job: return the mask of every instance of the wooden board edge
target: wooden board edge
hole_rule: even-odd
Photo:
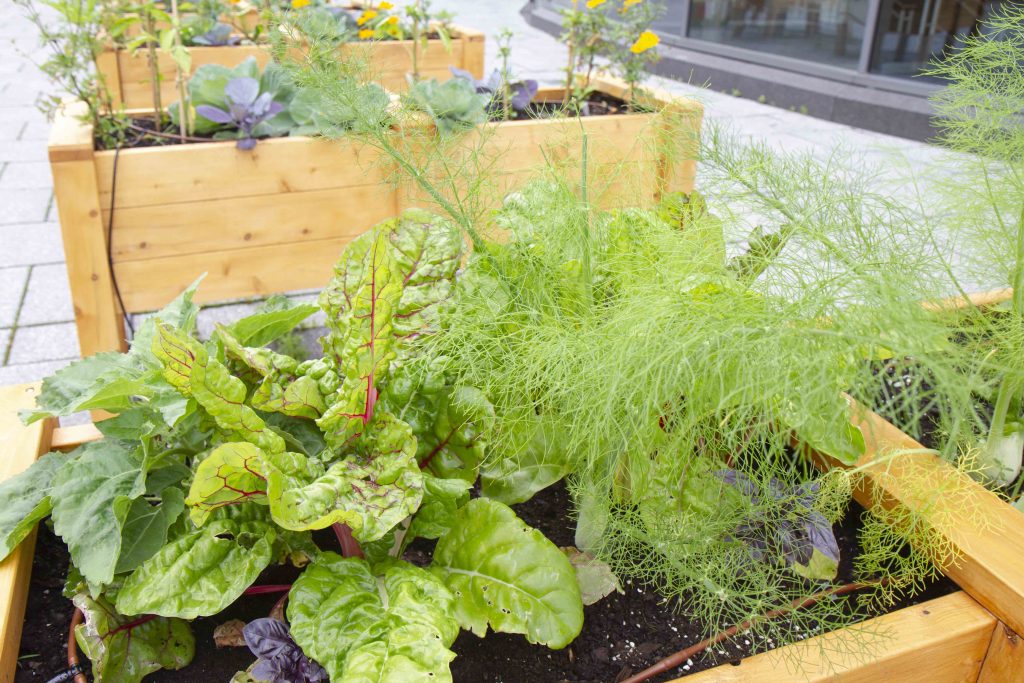
[[[1024,640],[1007,626],[1001,622],[997,622],[993,631],[989,647],[982,665],[978,679],[978,683],[1004,683],[1024,674]]]
[[[21,423],[17,412],[21,409],[34,407],[41,384],[31,384],[0,387],[0,451],[4,460],[0,465],[0,479],[8,478],[27,468],[41,455],[49,450],[54,420],[42,420],[27,426]],[[13,683],[17,663],[35,544],[35,530],[0,564],[0,683]]]
[[[73,161],[87,161],[92,159],[94,145],[92,124],[83,119],[87,116],[87,109],[84,103],[76,101],[65,101],[58,109],[51,126],[47,145],[49,162],[54,163]]]
[[[738,666],[727,664],[671,681],[671,683],[727,683],[733,681],[770,681],[777,683],[813,681],[860,682],[888,680],[904,683],[935,683],[972,681],[976,679],[992,637],[997,620],[965,593],[958,592],[876,617],[859,624],[744,659]],[[848,656],[848,662],[836,660],[837,639],[866,637],[873,640],[852,645],[854,651],[866,645],[859,656]]]

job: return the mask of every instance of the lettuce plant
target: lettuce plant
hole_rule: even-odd
[[[335,681],[371,679],[398,683],[419,675],[450,681],[451,644],[462,627],[483,636],[488,629],[525,635],[531,642],[565,647],[582,629],[582,602],[575,572],[563,553],[500,501],[469,496],[485,457],[493,408],[483,393],[471,386],[449,382],[442,363],[423,343],[442,331],[443,312],[452,306],[464,246],[453,224],[422,211],[410,211],[358,238],[346,249],[318,303],[328,322],[321,358],[300,362],[267,346],[318,309],[312,305],[274,307],[217,329],[210,341],[195,338],[194,285],[140,328],[128,354],[106,353],[79,361],[48,379],[27,422],[92,408],[116,414],[97,424],[105,438],[67,454],[49,453],[19,476],[0,484],[0,557],[9,553],[43,517],[52,516],[55,531],[67,542],[76,576],[68,582],[86,620],[75,634],[99,678],[117,666],[117,680],[138,681],[149,671],[186,665],[194,647],[187,621],[217,613],[244,595],[270,563],[292,561],[305,568],[290,589],[286,630],[260,621],[244,634],[260,660],[248,675],[259,680],[322,680],[319,666]],[[430,566],[414,566],[401,556],[416,537],[438,540]],[[322,550],[312,540],[311,531],[334,527],[344,554]]]

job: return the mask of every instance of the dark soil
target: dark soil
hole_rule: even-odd
[[[616,593],[585,609],[584,630],[570,646],[558,652],[529,644],[522,636],[490,633],[484,640],[464,631],[452,647],[458,656],[451,665],[456,683],[612,683],[653,664],[661,658],[699,642],[705,631],[669,604],[664,604],[652,588],[627,581],[622,595]],[[61,595],[69,559],[63,543],[48,529],[40,526],[27,611],[15,683],[35,683],[48,680],[67,667],[66,641],[72,610],[71,602]],[[198,619],[193,624],[197,652],[193,663],[182,672],[160,671],[145,680],[166,683],[223,682],[252,663],[253,657],[245,647],[216,649],[212,637],[215,627],[232,619],[248,620],[268,615],[280,595],[261,595],[242,598],[217,617]],[[573,545],[574,521],[568,516],[569,500],[565,487],[559,484],[535,496],[530,502],[515,507],[517,514],[560,546]],[[736,664],[751,652],[750,640],[740,639],[719,645],[691,663],[653,681],[664,681],[727,662]],[[839,581],[849,581],[852,573],[852,559],[858,551],[857,538],[860,508],[851,511],[836,529],[842,559]],[[259,578],[258,584],[291,583],[299,571],[289,567],[271,567]],[[915,598],[897,605],[894,610],[952,592],[956,586],[945,579]],[[427,563],[432,543],[417,541],[406,556],[418,565]],[[333,537],[328,531],[315,539],[324,548],[333,547]]]
[[[602,93],[597,92],[590,94],[580,108],[579,113],[581,117],[626,114],[635,112],[630,110],[625,100]],[[566,106],[560,101],[533,101],[525,111],[519,112],[512,112],[510,119],[516,121],[525,120],[559,118],[566,114]],[[497,115],[500,119],[500,111]]]

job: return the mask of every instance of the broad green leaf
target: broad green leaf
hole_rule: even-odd
[[[235,601],[269,564],[273,556],[273,545],[276,535],[272,526],[258,522],[236,522],[229,520],[216,520],[169,543],[126,578],[116,598],[117,609],[124,614],[150,614],[187,619],[216,614]]]
[[[83,410],[99,408],[118,413],[130,407],[130,397],[148,394],[145,383],[140,381],[141,372],[124,353],[108,352],[94,355],[74,362],[45,379],[34,410],[24,410],[21,414],[23,420],[28,424],[47,417],[68,415]]]
[[[318,306],[311,304],[295,304],[285,297],[273,297],[267,300],[263,310],[232,323],[228,329],[241,345],[252,347],[262,347],[290,332],[298,325],[319,310]]]
[[[469,491],[473,484],[462,479],[443,479],[428,474],[424,475],[424,496],[420,505],[414,516],[406,536],[406,543],[417,537],[432,539],[438,538],[449,530],[459,508],[469,500]]]
[[[113,578],[122,546],[122,532],[133,500],[145,493],[144,477],[141,458],[121,442],[104,439],[84,446],[79,457],[68,462],[57,471],[52,489],[54,530],[65,541],[73,562],[92,585],[109,584]]]
[[[246,442],[224,444],[216,448],[200,462],[196,469],[186,502],[190,507],[190,516],[195,526],[203,526],[211,511],[221,507],[249,502],[267,504],[267,485],[262,463],[263,453],[256,445]]]
[[[481,490],[483,495],[509,505],[525,502],[538,492],[564,478],[570,472],[564,436],[550,422],[546,422],[532,410],[528,409],[501,422],[514,434],[508,442],[522,444],[518,452],[502,454],[484,463],[481,469]]]
[[[169,528],[179,517],[184,509],[184,495],[179,488],[165,488],[161,493],[161,500],[159,504],[152,504],[142,497],[133,500],[126,516],[122,530],[122,539],[120,552],[114,573],[132,571],[159,551],[167,541]]]
[[[423,477],[414,456],[415,441],[407,425],[384,413],[378,413],[373,423],[373,439],[364,438],[371,443],[367,451],[350,455],[325,469],[320,463],[295,453],[267,454],[265,460],[268,498],[274,522],[287,529],[300,530],[325,528],[335,523],[347,524],[359,541],[375,541],[418,508],[423,496]]]
[[[49,515],[52,509],[51,492],[54,477],[59,468],[67,461],[68,457],[58,453],[49,453],[42,456],[26,470],[0,483],[0,560],[4,559],[30,533],[37,523]]]
[[[287,441],[288,449],[294,452],[301,452],[310,457],[318,457],[326,447],[322,434],[317,426],[309,420],[291,417],[278,413],[270,413],[263,416],[266,423],[277,431]]]
[[[564,554],[540,532],[528,526],[506,505],[486,498],[473,499],[457,512],[452,529],[438,540],[431,568],[445,583],[456,597],[455,615],[461,625],[482,637],[490,625],[495,631],[524,634],[529,641],[558,649],[566,646],[579,634],[583,623],[583,605],[574,569]]]
[[[133,338],[128,355],[143,361],[155,367],[160,367],[160,363],[153,355],[153,347],[156,334],[156,326],[158,322],[171,325],[186,334],[192,334],[196,327],[196,321],[199,311],[199,307],[193,303],[193,297],[201,282],[205,277],[205,273],[194,281],[164,308],[143,320]]]
[[[783,405],[780,410],[781,418],[793,431],[798,439],[818,451],[835,458],[845,465],[854,465],[866,449],[863,433],[849,421],[850,411],[849,403],[837,392],[835,402],[830,405],[819,406],[817,410],[808,412],[794,408],[790,409]]]
[[[193,397],[214,419],[219,427],[238,439],[248,441],[269,452],[282,452],[285,447],[283,439],[267,427],[263,421],[245,402],[247,391],[243,382],[230,374],[225,366],[210,356],[203,345],[171,325],[159,323],[153,349],[154,355],[164,364],[164,377],[185,396]]]
[[[441,478],[461,478],[473,483],[476,479],[478,468],[486,452],[485,434],[494,418],[493,406],[482,392],[472,387],[461,387],[443,391],[438,398],[435,421],[428,433],[419,435],[418,446],[420,465]]]
[[[326,668],[332,680],[345,682],[402,683],[414,681],[452,681],[448,666],[455,655],[448,649],[458,634],[458,624],[452,616],[453,597],[440,581],[425,570],[398,560],[384,563],[381,576],[374,576],[363,560],[325,553],[293,584],[287,609],[292,636],[305,652]]]
[[[84,613],[84,622],[76,628],[75,635],[78,645],[91,662],[95,681],[105,683],[137,683],[149,674],[163,669],[180,670],[192,661],[195,649],[195,641],[188,624],[180,619],[127,617],[119,614],[105,597],[94,599],[86,593],[79,593],[74,598],[74,604]]]
[[[594,604],[613,592],[624,593],[620,583],[608,564],[596,558],[589,553],[581,551],[574,547],[562,547],[563,551],[575,570],[583,604],[588,605]]]

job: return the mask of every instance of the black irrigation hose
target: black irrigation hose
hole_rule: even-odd
[[[112,235],[115,210],[119,154],[122,146],[118,144],[115,148],[115,153],[112,173],[111,198],[106,240],[107,244],[107,259],[111,280],[117,301],[132,338],[135,336],[135,329],[130,315],[125,306],[117,280],[114,268],[112,248]]]

